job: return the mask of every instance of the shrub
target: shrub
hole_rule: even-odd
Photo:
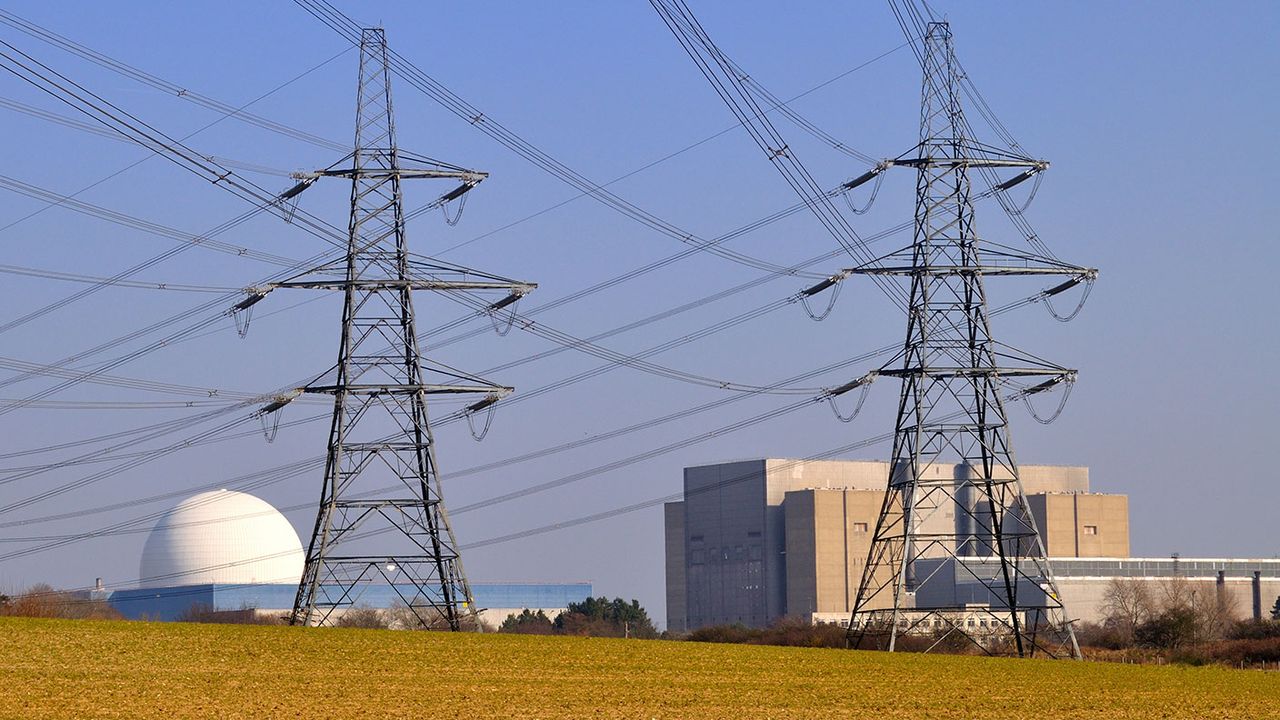
[[[1227,637],[1234,640],[1280,638],[1280,621],[1274,620],[1243,620],[1235,623],[1228,631]]]
[[[579,603],[570,603],[566,611],[555,618],[554,624],[557,634],[605,637],[626,637],[648,639],[656,638],[658,634],[643,607],[634,599],[629,603],[618,597],[611,601],[604,597],[587,599]]]
[[[378,609],[367,607],[354,607],[346,610],[334,623],[335,627],[370,629],[389,629],[389,622]]]
[[[519,615],[513,614],[508,616],[498,628],[498,632],[518,634],[545,635],[554,634],[555,628],[549,617],[540,609],[535,612],[525,608]]]
[[[262,614],[251,608],[242,608],[238,610],[216,610],[205,604],[196,603],[191,606],[179,616],[178,621],[185,622],[216,624],[258,625],[280,625],[285,624],[286,618]]]
[[[0,614],[27,617],[77,619],[123,619],[122,615],[104,600],[94,599],[83,593],[56,590],[47,584],[36,584],[0,606]]]
[[[1135,639],[1139,644],[1155,648],[1176,649],[1195,642],[1198,638],[1198,625],[1196,614],[1191,609],[1183,607],[1175,607],[1163,611],[1151,619],[1140,624],[1134,631]]]

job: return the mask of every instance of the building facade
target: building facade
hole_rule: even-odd
[[[106,591],[101,597],[128,619],[144,619],[156,621],[174,621],[186,619],[197,613],[230,613],[250,611],[257,615],[284,618],[291,613],[297,590],[297,584],[229,584],[207,583],[201,584]],[[471,588],[481,622],[491,627],[497,627],[509,616],[526,609],[543,612],[553,619],[572,603],[582,602],[592,595],[592,585],[588,583],[547,584],[543,583],[473,583]],[[362,606],[380,610],[391,610],[404,601],[392,586],[373,587],[362,598]],[[412,597],[413,587],[402,587],[400,592]]]
[[[712,625],[766,626],[787,615],[821,621],[847,620],[859,586],[891,467],[882,461],[760,459],[685,468],[685,500],[666,505],[667,624],[674,633]],[[1080,466],[1025,465],[1020,470],[1029,505],[1023,512],[1034,517],[1050,551],[1085,557],[1129,555],[1128,497],[1089,493],[1089,470]],[[965,538],[966,529],[957,527],[954,508],[944,506],[918,520],[924,529]],[[949,568],[933,577],[944,578],[932,589],[939,601],[954,599],[960,574]],[[929,469],[938,479],[951,478],[962,484],[969,476],[968,465],[939,465]],[[972,533],[976,556],[990,542]],[[924,553],[918,562],[931,562],[931,553]],[[943,562],[940,551],[932,562]]]

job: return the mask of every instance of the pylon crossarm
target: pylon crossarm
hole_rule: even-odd
[[[429,395],[446,394],[490,394],[496,392],[507,394],[514,391],[512,387],[492,386],[428,384],[407,384],[401,385],[379,384],[344,384],[340,385],[319,385],[306,387],[303,392],[318,394],[332,394],[340,392],[350,395],[416,395],[420,393]]]
[[[930,157],[901,158],[893,160],[893,165],[918,169],[926,168],[1034,168],[1039,171],[1047,167],[1047,163],[1043,161],[1016,159],[1007,159],[976,157],[958,157],[936,156]]]
[[[293,177],[305,180],[314,178],[329,177],[376,180],[381,179],[457,179],[470,189],[488,177],[488,172],[443,170],[423,168],[419,169],[409,168],[385,168],[373,167],[357,168],[353,167],[322,170],[309,173],[295,173]]]
[[[979,378],[984,377],[1001,378],[1058,376],[1068,372],[1075,372],[1066,368],[1025,366],[1026,367],[997,367],[989,366],[969,367],[943,366],[939,366],[886,369],[879,370],[879,374],[892,377],[924,377],[940,380],[956,378]]]
[[[359,290],[398,290],[403,289],[441,291],[505,290],[512,294],[519,292],[520,297],[528,293],[535,285],[524,283],[480,281],[460,281],[406,278],[402,280],[394,279],[376,279],[347,281],[343,279],[286,281],[273,284],[273,288],[344,290],[349,287]]]
[[[977,276],[1065,275],[1072,277],[1071,284],[1056,290],[1055,294],[1083,281],[1097,279],[1098,269],[1076,265],[1035,253],[1027,252],[998,243],[975,238],[971,241],[976,245],[971,258],[966,255],[966,264],[947,262],[948,257],[932,258],[922,263],[918,257],[919,249],[912,245],[897,249],[857,266],[842,270],[843,276],[856,275],[918,276],[939,277],[964,275]]]

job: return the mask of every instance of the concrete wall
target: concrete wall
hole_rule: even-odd
[[[1258,575],[1259,593],[1257,611],[1261,617],[1266,618],[1280,593],[1280,559],[1216,558],[1092,558],[1058,557],[1051,559],[1069,616],[1088,622],[1100,622],[1103,618],[1106,591],[1114,579],[1132,579],[1151,584],[1152,591],[1159,597],[1162,583],[1176,577],[1191,583],[1199,592],[1216,592],[1217,575],[1222,573],[1224,592],[1234,605],[1236,614],[1242,618],[1252,617],[1255,611],[1253,592],[1254,574]]]
[[[1029,494],[1056,492],[1061,493],[1085,493],[1090,491],[1089,468],[1084,466],[1030,465],[1021,465],[1018,470],[1025,494]]]
[[[1049,556],[1068,557],[1127,557],[1130,551],[1128,509],[1128,497],[1123,495],[1049,493],[1028,496],[1028,505],[1039,529]]]
[[[1063,601],[1069,616],[1082,622],[1101,623],[1105,618],[1106,593],[1114,578],[1104,577],[1088,578],[1058,578],[1058,584]],[[1237,619],[1253,617],[1252,580],[1245,578],[1233,577],[1225,579],[1223,589]],[[1262,600],[1261,616],[1266,619],[1280,592],[1280,578],[1261,578]],[[1202,593],[1217,593],[1216,578],[1192,578],[1188,580],[1194,591]],[[1160,597],[1161,585],[1168,578],[1152,577],[1132,578],[1148,585],[1154,597]]]
[[[766,577],[782,576],[782,546],[769,547],[765,534],[765,460],[755,460],[687,468],[684,474],[685,496],[686,612],[687,627],[740,623],[752,626],[766,625],[773,616],[781,614],[785,599],[783,582],[766,585]]]
[[[863,490],[819,489],[787,492],[785,496],[787,583],[787,614],[793,616],[811,616],[815,613],[849,613],[855,600],[883,499],[881,490]],[[878,602],[873,607],[886,606],[886,602]]]
[[[789,560],[787,554],[784,500],[789,492],[805,489],[843,489],[848,488],[868,490],[881,497],[888,481],[889,463],[870,461],[811,461],[784,459],[766,459],[765,540],[770,556],[776,560],[765,567],[765,581],[769,600],[767,622],[771,622],[785,615],[798,614],[788,603]],[[824,550],[824,558],[831,552],[842,559],[844,546],[838,543],[834,548]],[[839,536],[839,520],[826,531],[832,537]],[[823,547],[826,543],[820,542],[817,547]]]
[[[686,596],[685,509],[683,502],[664,503],[665,564],[667,629],[673,632],[683,632],[687,629],[686,618]]]
[[[683,513],[670,506],[666,512],[668,623],[672,629],[689,629],[716,624],[766,625],[783,616],[813,612],[846,612],[853,601],[889,475],[890,463],[877,461],[803,461],[783,459],[760,459],[685,468]],[[1029,492],[1083,492],[1088,490],[1088,469],[1082,467],[1022,466],[1022,477]],[[923,532],[943,535],[956,534],[958,522],[948,493],[935,493],[936,507],[919,509],[916,526]],[[964,465],[942,464],[927,468],[922,481],[948,487],[971,478],[974,472]],[[849,489],[856,494],[814,494],[809,508],[793,507],[802,526],[791,527],[785,503],[788,492]],[[853,524],[866,522],[866,540],[854,538]],[[945,557],[948,549],[934,546],[921,557]],[[681,581],[684,585],[683,627],[679,597]],[[683,520],[683,534],[675,528]],[[798,554],[793,564],[787,554]],[[683,547],[675,537],[683,535]]]

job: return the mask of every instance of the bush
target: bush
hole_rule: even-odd
[[[1113,624],[1078,623],[1075,628],[1078,643],[1082,646],[1112,650],[1120,650],[1132,646],[1133,641],[1132,634],[1121,627]]]
[[[216,624],[259,625],[282,625],[286,623],[286,618],[279,616],[264,615],[251,608],[244,608],[237,610],[215,610],[207,605],[198,603],[191,606],[179,616],[178,621],[184,622]]]
[[[648,639],[656,638],[658,634],[643,607],[634,599],[629,603],[618,597],[611,601],[604,597],[587,599],[580,603],[570,603],[566,611],[555,618],[554,625],[557,634],[602,637],[626,637]]]
[[[1227,637],[1234,640],[1280,638],[1280,621],[1274,620],[1251,620],[1237,621],[1228,631]]]
[[[348,609],[333,623],[335,627],[370,629],[386,629],[390,628],[390,623],[378,609],[367,607],[354,607]]]
[[[1171,656],[1172,661],[1186,664],[1199,665],[1215,663],[1233,666],[1280,662],[1280,636],[1269,638],[1220,641],[1202,644],[1197,646],[1180,649]]]
[[[498,628],[498,632],[517,634],[546,635],[554,634],[555,628],[552,622],[540,608],[535,612],[526,608],[518,615],[509,615]]]
[[[0,605],[0,614],[14,616],[45,618],[84,619],[123,619],[122,615],[104,600],[93,599],[84,593],[57,590],[46,584],[37,584]]]
[[[764,629],[748,628],[740,624],[703,627],[690,632],[685,639],[696,642],[768,645],[803,647],[844,648],[846,644],[846,630],[838,625],[825,623],[814,624],[803,618],[782,618],[769,627]]]
[[[1197,641],[1199,629],[1196,614],[1188,608],[1176,607],[1164,611],[1139,625],[1133,633],[1138,644],[1150,647],[1166,649],[1176,649]]]

